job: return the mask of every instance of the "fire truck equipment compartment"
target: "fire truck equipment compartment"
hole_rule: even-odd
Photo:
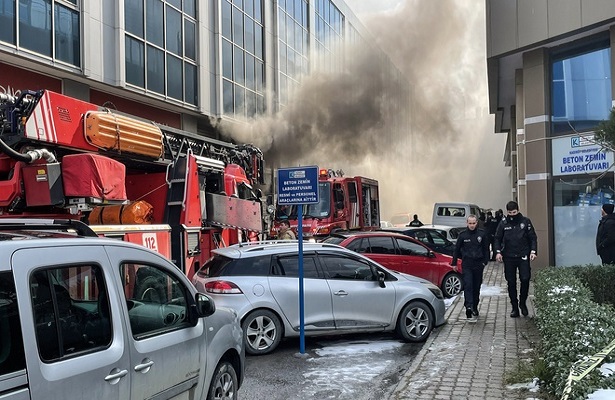
[[[59,163],[50,163],[48,164],[39,164],[27,165],[22,168],[24,187],[26,198],[26,204],[33,207],[38,206],[62,205],[64,201],[64,196],[62,187],[61,170]]]
[[[163,153],[162,131],[156,125],[109,112],[92,111],[85,114],[85,139],[92,145],[102,149],[141,155],[157,159],[161,157]]]
[[[83,154],[74,154],[64,156],[62,160],[62,171],[64,187],[64,194],[68,197],[91,197],[109,201],[123,201],[127,199],[125,181],[126,169],[125,165],[117,161],[101,155],[90,153]]]
[[[88,223],[91,225],[104,225],[127,224],[151,224],[153,217],[153,207],[145,201],[141,200],[125,205],[111,205],[94,207],[88,218]]]

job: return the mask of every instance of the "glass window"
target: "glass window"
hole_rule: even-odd
[[[298,256],[291,256],[289,257],[282,257],[278,258],[277,263],[277,271],[279,271],[279,275],[296,278],[299,276],[299,263]],[[319,278],[318,270],[317,269],[315,260],[313,256],[305,255],[303,261],[303,272],[305,278]]]
[[[145,83],[145,75],[144,71],[145,67],[144,62],[144,44],[141,42],[129,36],[126,36],[126,59],[125,63],[126,73],[126,80],[128,83],[143,87]]]
[[[129,264],[124,264],[120,267],[123,281],[124,292],[133,337],[138,340],[155,334],[159,334],[191,326],[187,318],[188,314],[187,290],[179,279],[168,272],[149,265]]]
[[[16,292],[14,284],[13,277],[11,272],[0,272],[0,334],[2,338],[0,342],[0,376],[25,369],[25,358]]]
[[[326,254],[319,256],[325,267],[325,274],[327,278],[332,279],[355,280],[373,280],[373,273],[370,266],[365,262],[339,255]]]
[[[399,248],[400,254],[408,256],[428,256],[429,250],[423,246],[413,242],[410,240],[406,240],[398,238],[394,240],[396,240],[398,248]]]
[[[243,24],[243,13],[238,9],[233,7],[233,40],[236,45],[243,47],[243,33],[244,29]]]
[[[254,15],[254,0],[245,0],[244,3],[244,10],[247,15],[251,17],[255,16]]]
[[[194,64],[185,63],[185,101],[191,104],[196,105],[198,104],[198,89],[197,68]]]
[[[370,237],[369,239],[370,253],[377,254],[392,254],[392,255],[396,254],[395,246],[393,240],[393,238],[389,237]]]
[[[143,5],[143,0],[125,0],[125,25],[126,31],[140,38],[144,38],[144,25],[143,18],[144,14]]]
[[[168,55],[167,58],[167,96],[177,99],[182,100],[183,98],[182,91],[183,93],[183,81],[182,76],[183,70],[182,63],[181,59]]]
[[[222,40],[222,56],[223,72],[223,76],[228,79],[232,80],[233,76],[233,63],[232,56],[233,58],[232,49],[232,44],[226,40]]]
[[[196,18],[196,7],[195,0],[184,0],[184,11],[185,13],[193,18]]]
[[[251,53],[254,53],[254,23],[251,19],[246,16],[245,19],[245,50]]]
[[[222,3],[222,34],[226,39],[232,40],[231,25],[231,14],[232,8],[231,4],[227,1],[223,0]]]
[[[229,81],[223,79],[223,105],[225,114],[234,114],[234,105],[233,88],[233,84]]]
[[[244,53],[239,47],[235,46],[234,49],[234,81],[238,83],[243,85],[245,82],[245,76],[244,57]]]
[[[180,12],[168,6],[167,7],[167,17],[165,29],[166,33],[166,49],[171,52],[177,55],[182,56],[182,20]]]
[[[258,25],[255,25],[255,46],[254,44],[255,49],[254,51],[256,56],[261,59],[263,58],[263,41],[262,34],[263,30],[262,26]]]
[[[30,288],[38,349],[41,359],[47,362],[69,357],[77,353],[92,352],[106,348],[111,342],[112,337],[110,308],[102,271],[99,266],[92,265],[75,266],[37,270],[30,276]]]
[[[248,90],[246,92],[246,108],[247,118],[251,118],[255,116],[257,111],[257,104],[256,93],[252,91]]]
[[[245,115],[245,90],[242,86],[236,85],[234,85],[234,92],[235,102],[234,106],[235,110],[235,115],[236,115],[240,117],[244,117]]]
[[[55,55],[56,59],[63,61],[76,66],[80,66],[80,34],[79,13],[75,10],[56,4],[54,9],[55,13]]]
[[[164,95],[165,69],[164,52],[157,48],[147,45],[147,85],[148,89]]]
[[[21,0],[19,10],[19,43],[21,47],[28,49],[47,56],[52,56],[51,49],[52,46],[51,33],[52,28],[51,23],[51,0]]]
[[[191,60],[196,60],[196,25],[191,21],[185,20],[184,23],[185,39],[185,43],[184,56]]]
[[[5,41],[15,45],[15,0],[0,0],[0,41]]]
[[[146,10],[147,9],[146,17],[147,21],[146,26],[146,37],[148,41],[161,47],[164,47],[164,22],[163,18],[164,4],[159,0],[147,0]]]
[[[612,101],[611,88],[611,79],[610,46],[601,49],[563,56],[554,56],[551,68],[552,80],[552,102],[551,106],[552,122],[552,135],[558,135],[594,129],[601,120],[608,119]]]
[[[254,0],[254,19],[258,22],[262,24],[262,0]]]
[[[262,62],[260,61],[256,61],[255,66],[256,69],[255,74],[255,87],[257,92],[261,93],[264,89],[264,67]]]
[[[250,89],[255,90],[255,61],[253,56],[249,54],[246,54],[246,87]]]

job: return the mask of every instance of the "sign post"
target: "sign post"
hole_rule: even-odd
[[[304,299],[304,282],[303,259],[303,233],[302,208],[304,204],[313,204],[318,203],[319,199],[318,186],[318,166],[310,166],[308,167],[302,167],[284,168],[278,169],[277,202],[278,205],[289,204],[297,204],[298,227],[297,229],[299,258],[299,303],[300,325],[300,353],[305,354]]]

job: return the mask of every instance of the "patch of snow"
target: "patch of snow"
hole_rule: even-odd
[[[509,385],[506,386],[507,389],[512,390],[520,390],[522,389],[527,390],[534,393],[538,392],[540,388],[539,383],[539,379],[537,378],[533,378],[532,382],[524,383],[520,383]]]
[[[500,286],[491,286],[483,284],[482,286],[481,284],[480,295],[483,296],[497,296],[505,294]]]
[[[601,366],[599,370],[603,376],[608,377],[612,375],[615,370],[615,363],[606,363]]]
[[[612,400],[615,396],[615,390],[611,389],[600,389],[590,394],[587,398],[587,400]]]

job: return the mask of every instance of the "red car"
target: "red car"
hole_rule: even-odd
[[[428,280],[441,288],[445,296],[450,298],[460,293],[462,289],[461,267],[454,267],[450,265],[452,257],[434,252],[420,242],[402,234],[378,231],[371,232],[348,232],[334,233],[323,242],[336,244],[359,253],[390,269],[422,278]]]

